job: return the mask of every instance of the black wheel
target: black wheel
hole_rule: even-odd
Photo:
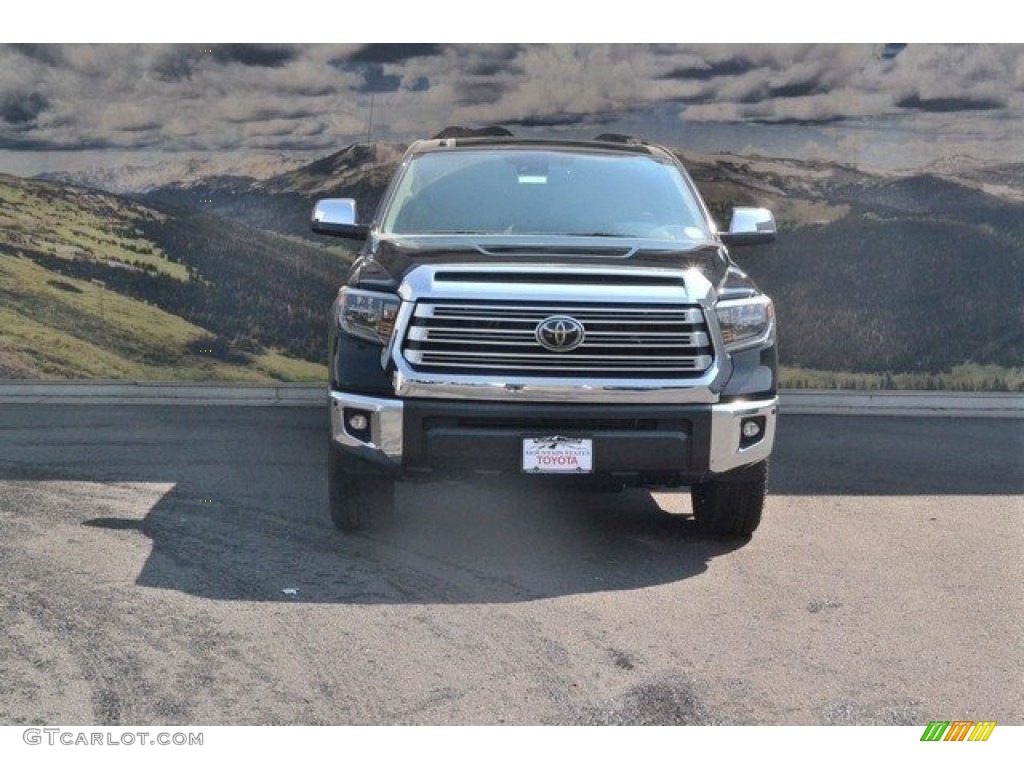
[[[339,450],[329,441],[328,450],[328,501],[331,520],[337,529],[348,532],[364,530],[393,513],[395,480],[387,475],[377,474],[359,474]]]
[[[760,523],[767,490],[767,460],[762,462],[725,473],[710,481],[693,485],[691,489],[692,506],[696,524],[701,531],[721,536],[747,536],[753,533]]]

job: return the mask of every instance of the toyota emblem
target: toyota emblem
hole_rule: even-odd
[[[576,348],[584,341],[585,331],[584,326],[574,318],[567,316],[553,316],[545,319],[536,326],[535,337],[539,344],[549,350],[556,352],[566,352]]]

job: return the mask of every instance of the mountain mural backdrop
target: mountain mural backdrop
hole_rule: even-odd
[[[27,178],[0,175],[0,377],[196,380],[324,380],[327,309],[355,253],[337,241],[311,235],[307,220],[315,198],[355,197],[364,213],[372,212],[405,147],[398,143],[357,143],[310,163],[280,162],[236,172],[165,168],[158,175],[131,168]],[[962,156],[910,173],[869,172],[838,163],[678,151],[722,225],[732,205],[764,205],[775,210],[781,233],[773,246],[738,250],[734,255],[776,300],[786,385],[1024,390],[1024,165],[982,163]]]

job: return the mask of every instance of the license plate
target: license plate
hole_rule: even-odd
[[[523,472],[534,473],[556,473],[579,474],[593,472],[593,439],[553,436],[523,438],[522,461]]]

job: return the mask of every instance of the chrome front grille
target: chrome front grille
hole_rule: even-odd
[[[604,378],[700,378],[713,363],[713,351],[703,313],[699,306],[602,302],[552,302],[428,299],[417,302],[402,342],[401,353],[413,370],[423,373],[486,374],[498,376],[592,376]],[[568,351],[551,350],[539,343],[537,327],[552,317],[569,317],[584,327],[583,343]]]

